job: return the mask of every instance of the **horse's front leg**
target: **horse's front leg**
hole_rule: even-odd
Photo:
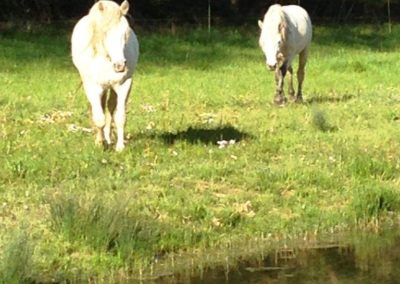
[[[114,115],[114,119],[115,125],[117,129],[117,136],[116,151],[122,151],[124,148],[124,130],[126,119],[126,105],[129,95],[131,88],[132,82],[132,78],[128,78],[122,85],[115,86],[114,89],[117,95],[117,102],[116,109]]]
[[[275,72],[276,92],[274,100],[274,103],[278,105],[284,105],[287,101],[286,97],[285,97],[283,88],[284,86],[284,78],[286,74],[287,70],[287,68],[286,64],[284,64],[280,67],[277,67],[275,71]]]
[[[84,87],[86,95],[91,105],[91,112],[92,120],[97,130],[95,143],[98,145],[102,145],[104,140],[104,135],[103,131],[105,124],[105,117],[102,105],[102,98],[104,94],[104,89],[99,85],[92,83],[84,83]]]

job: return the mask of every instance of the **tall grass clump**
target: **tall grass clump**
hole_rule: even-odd
[[[117,257],[124,261],[129,261],[141,255],[147,255],[155,243],[160,237],[160,233],[158,227],[150,220],[133,212],[129,206],[129,200],[106,200],[106,198],[96,196],[89,198],[83,198],[72,194],[70,195],[59,195],[50,199],[50,219],[54,230],[63,234],[66,238],[72,242],[78,243],[82,242],[100,253],[107,253]]]
[[[380,217],[386,217],[388,213],[395,212],[400,209],[400,196],[398,190],[389,186],[385,186],[377,183],[372,183],[367,185],[361,185],[354,190],[354,194],[350,208],[354,215],[355,219],[357,223],[365,223],[370,221],[379,220]]]
[[[26,228],[21,228],[14,231],[10,237],[10,241],[6,244],[2,254],[0,256],[0,283],[8,283],[12,284],[25,283],[31,283],[32,275],[33,271],[33,258],[34,248],[31,240],[29,236]]]
[[[312,125],[318,130],[324,132],[328,132],[337,130],[337,128],[330,123],[329,118],[326,112],[322,110],[317,106],[313,104],[312,111]]]
[[[342,151],[343,158],[346,162],[347,174],[357,179],[368,179],[372,178],[380,180],[391,180],[399,176],[398,165],[397,159],[394,159],[390,153],[386,153],[375,147],[362,147],[354,145]]]

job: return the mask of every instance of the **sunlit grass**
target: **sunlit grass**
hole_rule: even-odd
[[[396,26],[392,34],[373,27],[316,27],[304,88],[305,104],[277,108],[272,103],[274,91],[273,74],[267,72],[257,43],[258,29],[245,30],[221,29],[209,34],[204,30],[179,31],[175,36],[165,31],[152,33],[139,30],[141,56],[129,104],[126,149],[122,154],[97,148],[90,132],[86,98],[79,86],[79,77],[70,60],[68,32],[6,33],[0,36],[0,145],[0,208],[1,232],[9,232],[22,222],[27,224],[26,232],[35,238],[35,253],[29,261],[37,281],[89,279],[116,279],[148,269],[152,263],[166,259],[174,252],[211,250],[240,239],[263,235],[273,238],[295,237],[308,232],[317,233],[354,227],[398,211],[399,161],[399,113],[400,92],[396,70],[400,69],[398,58],[400,31]],[[12,252],[16,243],[8,243],[8,235],[0,232],[0,251]],[[108,274],[110,267],[116,274]]]

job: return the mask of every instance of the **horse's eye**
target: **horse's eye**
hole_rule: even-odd
[[[281,40],[278,40],[278,46],[281,46]]]

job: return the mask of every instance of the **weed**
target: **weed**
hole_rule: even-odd
[[[377,220],[384,215],[389,212],[396,212],[400,207],[400,200],[398,190],[393,188],[372,183],[374,184],[362,185],[355,190],[355,194],[353,199],[352,206],[356,217],[359,222],[367,222],[373,220]]]
[[[314,105],[312,108],[312,122],[314,127],[319,130],[323,132],[328,132],[332,131],[337,130],[337,128],[331,125],[328,118],[327,114],[316,106]]]

